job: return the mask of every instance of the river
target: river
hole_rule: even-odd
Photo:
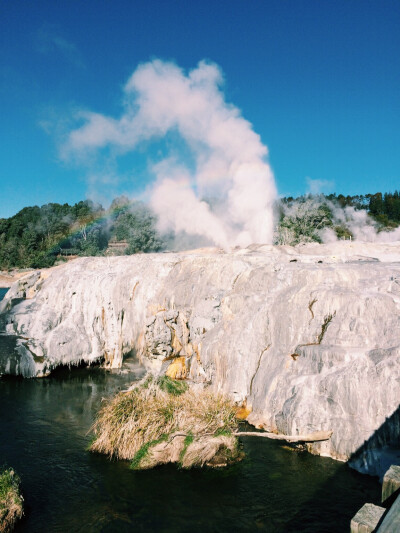
[[[131,471],[127,461],[114,461],[85,451],[91,439],[88,432],[102,400],[143,375],[143,368],[133,359],[126,359],[122,371],[107,371],[98,367],[86,368],[60,369],[47,378],[27,379],[0,377],[0,464],[13,466],[22,478],[26,515],[16,528],[17,532],[219,532],[263,531],[274,532],[340,532],[349,530],[350,519],[365,502],[379,503],[380,487],[377,479],[361,475],[340,462],[286,449],[281,443],[248,437],[242,439],[246,459],[231,467],[218,470],[202,469],[180,470],[173,466],[166,466],[147,471]]]

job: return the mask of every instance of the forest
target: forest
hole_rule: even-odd
[[[171,237],[159,235],[156,228],[157,217],[142,203],[122,196],[114,200],[108,210],[88,200],[80,201],[74,205],[51,203],[41,206],[26,207],[10,218],[0,220],[0,269],[5,270],[13,268],[44,268],[72,257],[156,252],[166,249]],[[313,196],[309,195],[297,198],[289,197],[280,199],[277,205],[278,219],[275,244],[296,244],[300,242],[321,241],[320,230],[327,227],[333,229],[338,238],[348,238],[352,237],[351,224],[347,222],[353,212],[364,210],[378,232],[398,227],[400,223],[400,193],[396,191],[392,193],[382,193],[348,196],[334,194]],[[339,218],[337,212],[343,213]]]
[[[21,268],[40,268],[52,266],[58,260],[65,260],[69,257],[105,255],[109,249],[109,244],[113,242],[125,244],[121,249],[128,254],[159,251],[163,244],[155,228],[155,218],[141,202],[130,202],[125,196],[114,200],[108,210],[104,210],[101,206],[88,200],[79,202],[74,205],[52,203],[41,206],[26,207],[8,219],[0,219],[0,269]],[[113,253],[119,253],[118,248]]]

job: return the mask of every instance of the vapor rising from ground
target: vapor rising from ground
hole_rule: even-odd
[[[351,206],[347,206],[343,209],[331,203],[332,205],[332,210],[335,224],[348,226],[354,240],[366,242],[394,242],[400,240],[400,227],[394,229],[381,231],[379,224],[364,210],[358,210]],[[331,230],[327,230],[323,235],[323,242],[329,242],[334,241],[336,237]]]
[[[400,240],[400,228],[386,227],[367,213],[367,206],[357,208],[351,205],[343,207],[337,202],[320,194],[316,196],[310,195],[294,199],[278,201],[277,206],[280,211],[280,219],[275,228],[274,244],[291,245],[316,241],[326,243],[331,243],[341,239],[350,239],[365,242],[394,242]]]
[[[176,64],[156,60],[138,66],[124,87],[123,114],[118,118],[108,117],[98,113],[84,112],[79,115],[84,124],[70,133],[62,149],[63,157],[95,156],[103,150],[116,149],[121,153],[138,150],[143,142],[156,141],[173,132],[190,150],[192,162],[178,148],[179,142],[172,145],[166,154],[149,164],[149,172],[154,177],[147,189],[149,203],[159,218],[159,228],[162,233],[172,231],[177,234],[181,232],[200,237],[225,248],[234,245],[245,246],[253,242],[271,243],[273,239],[273,206],[276,199],[276,191],[273,174],[267,160],[267,150],[249,122],[242,117],[238,108],[226,102],[222,90],[222,73],[217,65],[203,61],[187,74]],[[216,199],[212,207],[204,198]]]

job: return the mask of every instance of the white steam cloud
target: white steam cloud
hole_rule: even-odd
[[[361,242],[387,243],[400,241],[400,227],[393,229],[384,228],[369,215],[366,209],[357,209],[352,206],[341,207],[338,202],[330,200],[323,195],[315,196],[309,195],[280,205],[282,216],[281,222],[277,226],[274,240],[276,244],[293,245],[321,240],[325,244],[332,243],[342,239],[351,239]],[[338,237],[341,233],[343,237]]]
[[[315,195],[332,191],[334,188],[334,182],[330,180],[312,179],[310,177],[306,177],[307,186],[309,194]]]
[[[118,119],[91,112],[80,113],[85,124],[70,133],[63,149],[64,155],[81,155],[107,148],[114,148],[123,152],[134,150],[144,141],[159,140],[171,132],[178,133],[190,149],[195,164],[189,167],[184,157],[177,158],[175,153],[168,154],[164,160],[155,162],[150,169],[156,179],[149,191],[151,205],[159,217],[161,230],[187,233],[203,237],[222,247],[237,245],[245,246],[253,242],[271,243],[273,239],[273,205],[276,198],[276,191],[273,174],[266,159],[267,149],[236,107],[227,103],[221,90],[222,74],[218,66],[203,61],[187,74],[175,64],[156,60],[138,66],[124,87],[124,112]],[[205,198],[216,198],[217,209],[204,202]]]
[[[381,243],[388,242],[395,242],[400,240],[400,227],[393,230],[379,231],[379,225],[368,214],[365,210],[358,210],[351,206],[347,206],[342,208],[328,201],[328,203],[333,215],[333,220],[335,224],[343,224],[352,232],[354,240],[365,242],[377,242]],[[330,242],[337,239],[333,235],[333,231],[330,235],[328,229],[324,235],[324,242]]]

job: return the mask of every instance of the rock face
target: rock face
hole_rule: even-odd
[[[344,460],[351,458],[358,469],[372,473],[377,464],[377,441],[381,449],[400,436],[400,417],[396,414],[400,396],[400,244],[364,244],[347,241],[330,245],[310,245],[295,247],[254,246],[226,253],[215,250],[200,250],[189,253],[144,255],[104,258],[83,258],[49,271],[45,280],[38,272],[17,282],[0,305],[4,333],[17,336],[17,354],[0,363],[0,372],[19,373],[27,377],[44,375],[57,365],[102,360],[111,368],[120,365],[124,354],[134,349],[150,370],[166,372],[171,376],[211,383],[215,391],[227,393],[248,411],[248,421],[259,427],[292,435],[333,429],[331,441],[309,445],[312,452]],[[392,417],[390,426],[380,438],[373,439],[388,417]]]

